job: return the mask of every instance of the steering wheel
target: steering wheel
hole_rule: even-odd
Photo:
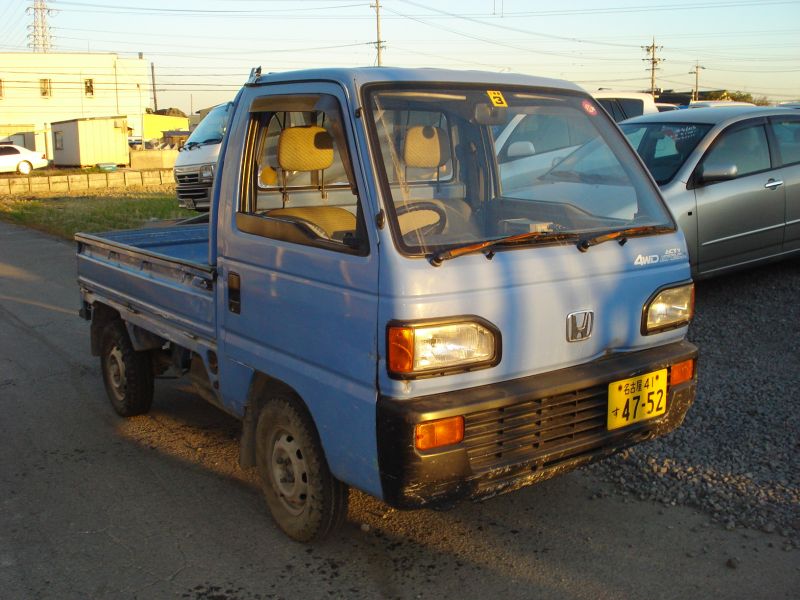
[[[417,231],[423,236],[442,233],[447,223],[447,215],[445,209],[440,205],[434,202],[423,201],[406,204],[402,204],[395,207],[395,208],[403,237],[413,231]],[[431,223],[425,223],[421,225],[404,230],[402,216],[408,214],[422,211],[428,211],[436,214],[437,220]]]

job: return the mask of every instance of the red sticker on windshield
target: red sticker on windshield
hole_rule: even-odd
[[[585,100],[582,102],[582,106],[585,112],[591,116],[597,115],[597,109],[589,100]]]

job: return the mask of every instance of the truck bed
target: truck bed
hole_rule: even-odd
[[[208,262],[209,224],[185,224],[171,226],[93,234],[76,234],[78,279],[84,301],[101,302],[119,310],[124,318],[170,340],[192,349],[215,346],[214,284],[216,271]]]

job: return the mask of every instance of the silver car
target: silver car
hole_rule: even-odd
[[[797,110],[748,106],[734,106],[668,112],[637,117],[619,125],[650,171],[686,237],[693,272],[696,277],[710,277],[730,269],[752,265],[767,260],[800,254],[800,114]]]

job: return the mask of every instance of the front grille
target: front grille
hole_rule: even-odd
[[[194,201],[203,200],[208,200],[210,196],[210,185],[195,185],[189,186],[179,182],[176,188],[177,197],[181,200],[185,200],[189,199]]]
[[[577,391],[516,404],[466,415],[464,441],[473,475],[479,475],[491,470],[507,470],[515,465],[523,466],[525,471],[538,471],[582,455],[590,455],[603,446],[613,437],[607,430],[607,386],[603,385]]]
[[[198,171],[193,171],[182,173],[176,171],[175,176],[178,184],[198,184],[200,179]]]

